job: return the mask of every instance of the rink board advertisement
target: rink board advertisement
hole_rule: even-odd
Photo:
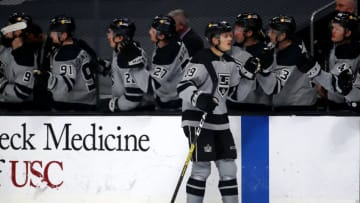
[[[39,202],[76,202],[156,203],[169,202],[188,152],[188,145],[180,125],[182,119],[178,116],[106,116],[102,117],[92,116],[28,116],[2,116],[0,126],[0,203]],[[238,150],[238,158],[236,162],[238,166],[239,202],[248,203],[257,202],[261,203],[332,202],[341,203],[356,202],[359,198],[359,151],[360,119],[353,117],[304,117],[230,116],[230,123]],[[217,187],[219,178],[213,165],[211,177],[208,179],[204,202],[210,203],[221,202],[221,198]],[[189,167],[176,202],[185,202],[185,185],[192,166]]]

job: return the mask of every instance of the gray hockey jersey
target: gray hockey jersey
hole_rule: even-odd
[[[25,101],[31,101],[34,83],[33,71],[36,67],[35,66],[35,55],[30,48],[25,45],[14,50],[11,48],[6,48],[0,45],[0,69],[1,73],[0,80],[0,101],[4,102],[15,103],[19,103]]]
[[[51,63],[50,65],[51,75],[48,82],[48,88],[52,95],[55,102],[61,102],[71,104],[77,104],[96,105],[96,90],[95,77],[92,70],[90,66],[90,61],[91,59],[89,54],[78,46],[74,44],[72,45],[68,45],[62,46],[57,50],[52,57]]]
[[[353,44],[335,45],[331,51],[329,59],[329,73],[323,70],[315,67],[307,73],[310,78],[314,81],[314,83],[318,84],[328,91],[328,99],[334,102],[339,103],[343,103],[346,101],[360,101],[359,91],[355,88],[345,97],[336,91],[333,84],[334,77],[337,77],[343,70],[350,69],[355,78],[354,83],[355,87],[360,85],[359,70],[360,60],[360,43],[355,43]],[[348,53],[344,53],[343,49]]]
[[[152,63],[150,73],[152,87],[156,98],[162,102],[168,102],[176,100],[179,100],[179,96],[176,90],[177,85],[183,76],[184,69],[186,65],[189,61],[189,57],[188,52],[183,42],[176,40],[172,40],[168,45],[162,48],[156,47],[153,54],[152,59]]]
[[[302,73],[298,70],[297,65],[301,59],[301,54],[306,50],[301,43],[294,42],[283,50],[276,50],[274,53],[274,61],[270,69],[270,74],[266,76],[264,75],[258,75],[257,78],[261,86],[266,94],[271,95],[272,93],[273,97],[272,102],[273,106],[308,106],[316,104],[317,96],[316,91],[307,75]]]
[[[229,98],[230,101],[241,103],[254,104],[260,104],[271,105],[271,96],[265,94],[262,88],[259,86],[257,76],[259,73],[255,75],[255,79],[251,80],[244,77],[242,77],[236,91],[236,96]],[[263,47],[259,44],[251,46],[247,51],[237,45],[233,45],[231,55],[235,60],[236,62],[243,66],[248,59],[253,56],[257,56],[259,54],[259,50]]]
[[[149,73],[147,70],[148,63],[145,51],[134,43],[129,45],[120,53],[113,52],[113,56],[111,68],[112,86],[112,98],[118,98],[116,106],[120,110],[130,110],[136,108],[140,103],[143,99],[144,94],[146,94],[148,89],[149,79]]]
[[[184,76],[177,88],[180,96],[182,99],[182,126],[192,126],[197,127],[203,113],[200,109],[192,105],[191,98],[195,91],[200,91],[206,93],[212,93],[219,101],[218,106],[214,109],[213,113],[207,115],[206,120],[204,124],[204,128],[214,130],[221,130],[228,129],[229,127],[228,113],[226,105],[226,101],[229,95],[233,94],[232,90],[239,84],[240,78],[239,69],[238,65],[233,58],[226,54],[222,57],[217,56],[209,49],[205,49],[198,52],[192,59],[190,63],[186,66]],[[213,69],[213,73],[211,73],[211,69]],[[213,81],[217,81],[216,85]]]

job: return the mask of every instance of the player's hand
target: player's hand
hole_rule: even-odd
[[[339,93],[343,95],[347,95],[352,90],[353,82],[353,76],[350,69],[347,69],[343,71],[337,76],[333,76],[332,82],[333,82],[334,89]]]
[[[261,68],[261,72],[262,72],[266,73],[270,71],[268,70],[271,66],[273,64],[274,58],[274,49],[271,49],[267,47],[265,47],[258,56],[259,60],[260,60]]]
[[[115,97],[111,99],[110,100],[108,106],[110,111],[113,112],[117,111],[118,109],[118,99],[119,98]]]
[[[192,99],[192,104],[201,110],[208,113],[212,113],[218,104],[218,100],[211,94],[206,93],[202,93],[198,91],[197,91],[193,94]]]
[[[98,71],[104,75],[104,76],[108,75],[111,69],[111,61],[99,58],[97,58],[97,60],[99,67]]]
[[[253,80],[255,77],[255,72],[256,74],[259,70],[260,71],[261,66],[259,58],[252,56],[254,57],[250,57],[245,63],[244,66],[240,66],[239,69],[239,74],[244,77],[248,79]]]
[[[316,63],[316,61],[312,56],[307,54],[308,53],[303,53],[301,56],[301,58],[298,64],[297,65],[299,71],[303,73],[306,73],[314,67]]]

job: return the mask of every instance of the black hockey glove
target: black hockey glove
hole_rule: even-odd
[[[297,65],[299,71],[303,73],[308,73],[309,71],[310,70],[315,66],[316,62],[314,58],[306,53],[303,53]]]
[[[241,65],[240,67],[239,74],[249,79],[254,79],[255,77],[255,72],[256,74],[259,70],[260,71],[261,64],[260,63],[260,59],[256,57],[252,56],[254,57],[250,57],[245,63],[243,67]]]
[[[353,77],[350,69],[347,69],[343,71],[337,76],[333,76],[332,81],[334,89],[339,93],[343,95],[347,95],[352,90],[353,82]]]
[[[274,59],[274,49],[271,49],[267,47],[265,47],[258,56],[259,60],[260,58],[261,69],[261,73],[269,73],[269,69],[273,63]]]
[[[218,104],[218,102],[216,98],[211,94],[205,93],[203,93],[196,91],[193,95],[191,99],[192,104],[201,110],[208,113],[212,113]]]
[[[35,79],[35,83],[37,88],[41,88],[42,89],[47,90],[49,75],[47,71],[41,71],[37,69],[35,70],[33,70],[33,74]]]
[[[102,73],[105,76],[109,74],[111,69],[111,61],[102,59],[101,58],[97,58],[97,61],[99,65],[98,70],[98,72]]]

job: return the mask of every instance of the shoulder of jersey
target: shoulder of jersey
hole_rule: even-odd
[[[278,51],[276,56],[277,64],[279,65],[288,66],[292,66],[298,64],[298,63],[301,58],[302,50],[302,46],[301,44],[293,43],[291,45],[282,50]]]
[[[338,45],[335,49],[335,56],[339,59],[354,59],[358,57],[360,53],[360,43],[358,42],[354,42],[349,44]]]
[[[203,49],[197,52],[192,58],[190,62],[193,63],[203,64],[214,61],[219,61],[220,59],[220,57],[215,55],[211,50],[207,48],[208,49]],[[229,61],[234,61],[234,59],[230,56],[228,54],[224,54],[223,57],[224,60]]]
[[[35,64],[35,59],[34,52],[30,49],[25,46],[23,46],[19,48],[12,51],[11,53],[13,56],[15,60],[15,61],[18,65],[27,66],[34,66]]]
[[[162,48],[158,49],[156,49],[156,54],[153,60],[153,63],[159,65],[165,65],[172,64],[174,60],[178,54],[180,49],[183,44],[183,42],[176,40],[172,40],[168,45]]]
[[[141,49],[133,44],[134,45],[130,45],[124,52],[119,54],[117,57],[117,62],[119,67],[122,68],[136,68],[143,67],[144,65],[144,60]]]
[[[68,45],[60,47],[58,52],[56,56],[55,55],[55,60],[58,61],[66,61],[76,59],[79,54],[82,50],[79,46],[73,45]]]
[[[262,53],[266,46],[264,43],[258,42],[260,43],[257,43],[254,45],[247,47],[246,50],[248,52],[252,55],[254,56],[258,56],[258,55],[262,54]]]

